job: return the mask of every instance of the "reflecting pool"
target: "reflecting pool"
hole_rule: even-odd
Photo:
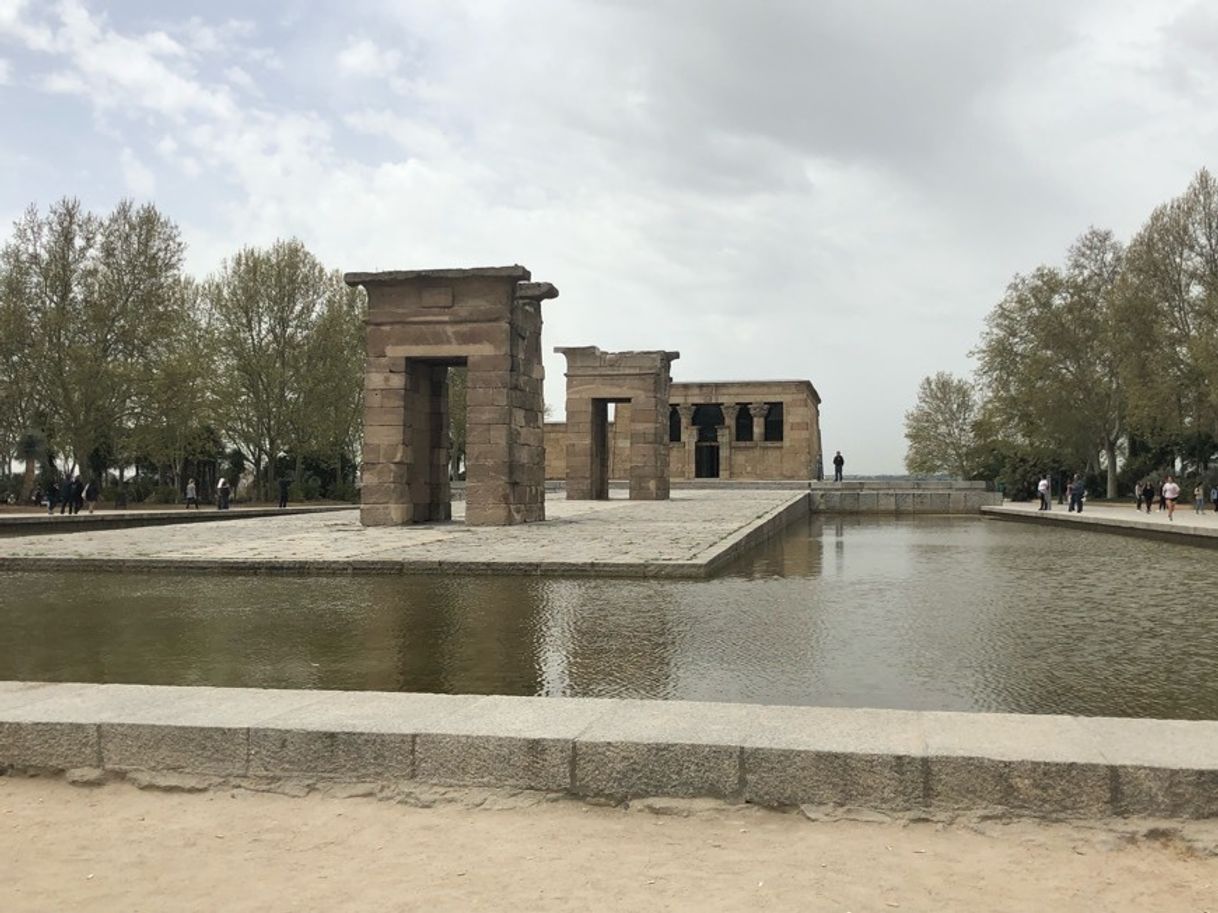
[[[813,517],[763,546],[711,581],[684,581],[517,577],[284,577],[20,572],[0,574],[0,679],[662,698],[794,704],[1218,719],[1218,557],[1206,550],[1089,532],[967,518]]]

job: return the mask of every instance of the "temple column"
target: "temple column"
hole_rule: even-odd
[[[765,403],[748,403],[749,413],[752,419],[753,439],[756,442],[761,442],[765,440],[765,421],[769,408],[769,404]]]
[[[719,459],[720,479],[731,479],[731,456],[732,442],[737,417],[740,407],[735,404],[722,404],[722,411],[725,424],[717,429],[719,444]]]
[[[681,424],[681,439],[684,450],[684,478],[692,480],[695,476],[695,464],[696,430],[693,423],[694,404],[680,404],[676,406],[680,416]]]

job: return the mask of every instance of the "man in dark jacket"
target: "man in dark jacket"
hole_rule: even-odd
[[[1085,493],[1085,483],[1077,473],[1074,477],[1069,489],[1070,498],[1069,511],[1081,513],[1083,510],[1083,505]]]
[[[278,481],[279,499],[278,508],[286,508],[288,501],[290,482],[289,478],[281,477]]]
[[[832,462],[834,466],[834,481],[839,482],[843,481],[843,469],[845,461],[839,449]]]

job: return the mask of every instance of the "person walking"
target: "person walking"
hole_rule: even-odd
[[[99,487],[95,478],[91,478],[89,482],[85,485],[83,493],[84,500],[87,506],[87,510],[89,514],[93,514],[99,495]]]
[[[84,504],[84,493],[85,485],[78,474],[74,479],[72,485],[72,498],[71,513],[76,516],[80,511]]]
[[[229,510],[230,488],[226,478],[222,477],[218,480],[217,489],[217,502],[218,510]]]
[[[54,509],[59,498],[59,485],[52,479],[49,483],[47,489],[47,503],[49,516],[54,514]]]
[[[1069,512],[1075,512],[1082,513],[1085,493],[1085,483],[1076,473],[1070,486],[1070,495]]]
[[[1152,513],[1155,497],[1155,486],[1152,480],[1148,479],[1143,484],[1142,493],[1146,511],[1148,515]]]
[[[1159,491],[1158,510],[1161,512],[1167,509],[1167,500],[1165,492],[1166,483],[1172,478],[1169,475],[1159,487]]]
[[[834,470],[834,481],[839,482],[843,481],[843,469],[845,461],[840,450],[838,450],[833,460]]]
[[[1051,489],[1048,477],[1044,475],[1039,482],[1037,488],[1041,503],[1039,510],[1044,511],[1050,510],[1051,494]]]
[[[1209,493],[1211,502],[1213,503],[1215,512],[1218,513],[1218,484],[1214,484],[1211,488]]]
[[[1174,520],[1174,512],[1180,493],[1180,486],[1174,481],[1173,477],[1168,475],[1162,489],[1162,498],[1166,502],[1169,521]]]
[[[185,508],[188,509],[193,505],[197,511],[199,506],[197,487],[195,479],[192,478],[188,480],[185,492]]]
[[[278,508],[283,509],[287,507],[289,493],[290,481],[287,477],[282,477],[278,479],[278,489],[279,495]]]
[[[1194,510],[1195,514],[1203,514],[1205,502],[1204,495],[1204,488],[1199,482],[1195,487],[1193,492],[1194,498]]]
[[[1135,501],[1135,509],[1140,511],[1142,506],[1142,490],[1143,484],[1140,480],[1135,483],[1134,491]]]

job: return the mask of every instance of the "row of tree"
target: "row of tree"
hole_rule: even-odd
[[[1018,492],[1042,472],[1071,468],[1102,478],[1109,498],[1147,476],[1181,468],[1189,477],[1204,478],[1218,449],[1218,181],[1202,169],[1182,195],[1157,208],[1127,246],[1109,231],[1091,228],[1071,246],[1062,265],[1045,265],[1014,277],[1005,294],[988,315],[979,345],[972,353],[978,364],[973,379],[942,373],[923,379],[914,408],[905,416],[908,470],[915,473],[949,473],[958,477],[1000,480]]]
[[[364,297],[294,240],[240,250],[202,281],[184,272],[185,247],[179,227],[152,206],[123,202],[104,216],[88,212],[74,199],[64,199],[42,214],[32,206],[18,221],[0,253],[0,478],[27,498],[35,484],[76,473],[111,482],[133,469],[180,491],[190,474],[210,483],[220,471],[231,476],[252,468],[257,496],[266,497],[276,478],[286,475],[303,484],[308,469],[315,486],[333,495],[349,494],[358,457],[362,395]],[[13,470],[24,462],[25,473],[16,481]]]

